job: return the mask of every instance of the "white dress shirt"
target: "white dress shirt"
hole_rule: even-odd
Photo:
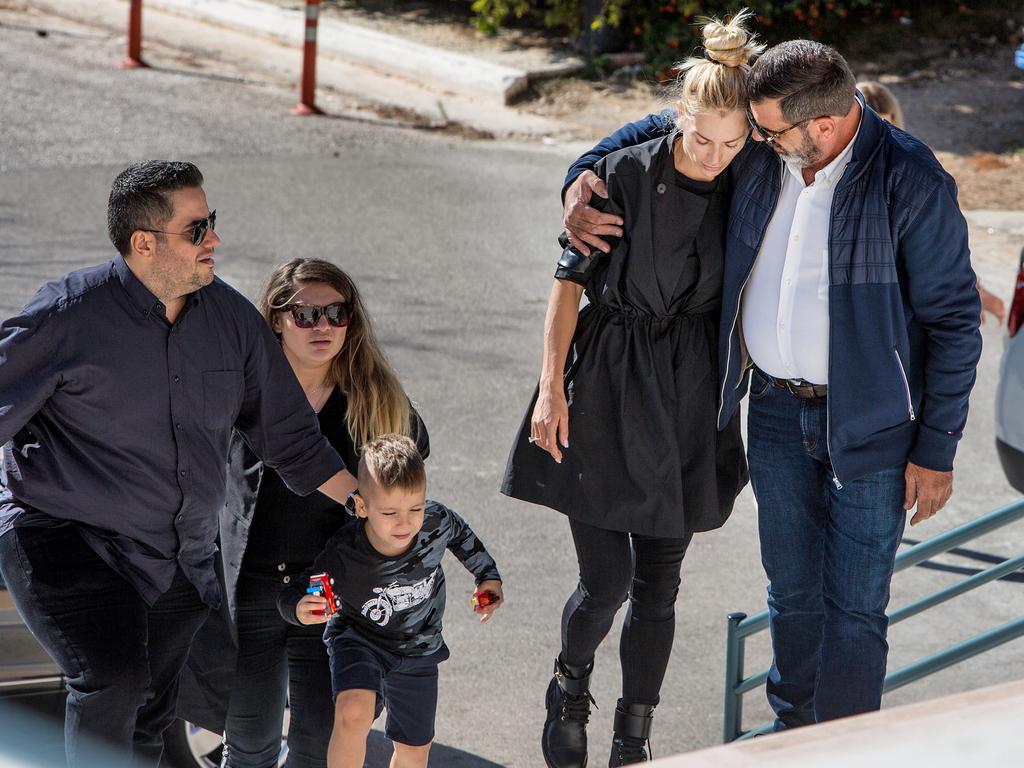
[[[778,378],[802,379],[815,384],[827,384],[829,343],[829,260],[828,239],[834,190],[850,160],[856,134],[843,151],[823,169],[817,172],[812,183],[805,186],[800,166],[780,159],[783,165],[781,193],[742,297],[741,318],[743,338],[752,360],[763,371]]]

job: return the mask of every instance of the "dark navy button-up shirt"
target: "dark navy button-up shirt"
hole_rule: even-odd
[[[41,289],[20,314],[0,324],[0,443],[4,443],[5,488],[0,490],[0,536],[15,526],[75,523],[85,539],[109,565],[127,578],[150,604],[167,590],[179,565],[207,603],[217,605],[221,597],[213,567],[219,512],[225,500],[226,460],[232,429],[237,429],[253,450],[299,495],[311,493],[345,465],[320,432],[317,419],[266,321],[245,297],[219,279],[190,295],[173,325],[166,320],[165,309],[118,256],[112,263],[73,272]]]

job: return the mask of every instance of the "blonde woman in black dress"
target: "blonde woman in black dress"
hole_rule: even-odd
[[[580,568],[580,583],[564,607],[561,649],[548,690],[542,748],[548,768],[579,768],[587,763],[586,726],[590,711],[589,680],[597,647],[608,633],[618,608],[629,598],[620,646],[624,690],[617,706],[609,766],[648,761],[648,737],[672,647],[681,563],[692,534],[722,526],[748,477],[737,416],[721,434],[716,428],[718,396],[717,347],[725,228],[730,196],[728,165],[742,150],[748,137],[745,80],[748,60],[760,50],[743,26],[750,13],[742,12],[727,25],[712,20],[703,29],[706,56],[683,63],[674,133],[604,157],[594,170],[607,186],[608,198],[590,202],[624,219],[623,234],[608,253],[588,256],[567,247],[558,265],[547,311],[543,363],[539,386],[511,455],[502,489],[509,496],[555,508],[568,516]],[[585,292],[589,303],[581,312],[578,305]]]

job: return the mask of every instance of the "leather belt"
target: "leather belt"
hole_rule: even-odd
[[[825,398],[827,395],[827,385],[822,385],[814,384],[801,380],[782,379],[763,374],[770,380],[772,384],[786,390],[795,396],[804,399],[814,399]]]

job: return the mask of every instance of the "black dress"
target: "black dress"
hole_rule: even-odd
[[[721,433],[716,430],[719,399],[717,350],[725,226],[729,202],[728,173],[711,182],[694,181],[677,172],[673,163],[674,134],[608,155],[595,170],[607,183],[609,198],[604,209],[623,215],[624,233],[609,253],[589,259],[568,248],[554,276],[583,284],[589,303],[580,313],[564,376],[569,412],[569,445],[560,464],[527,440],[537,392],[528,408],[507,465],[501,491],[514,498],[549,506],[591,526],[660,537],[679,537],[720,527],[731,513],[735,497],[748,480],[738,413]]]

